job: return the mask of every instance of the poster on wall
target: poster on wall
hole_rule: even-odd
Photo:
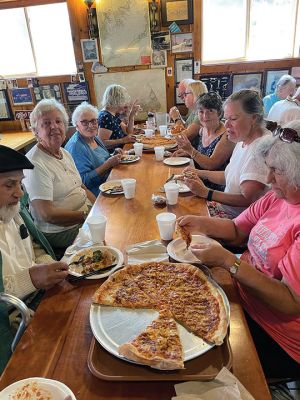
[[[243,89],[252,89],[256,90],[260,93],[261,93],[262,85],[262,73],[242,73],[240,74],[233,74],[232,93],[236,92]]]
[[[33,104],[33,100],[32,96],[31,89],[27,87],[28,88],[15,88],[11,89],[11,95],[12,101],[14,105],[24,105]]]
[[[68,82],[63,84],[65,97],[68,104],[78,104],[84,101],[90,102],[89,101],[89,91],[87,82],[71,83]]]
[[[47,85],[43,85],[39,86],[33,88],[33,91],[36,102],[38,102],[43,99],[47,99],[54,98],[59,101],[60,101],[61,103],[62,99],[61,89],[59,84],[51,84]]]
[[[275,92],[276,87],[277,83],[282,76],[286,74],[289,74],[289,69],[284,69],[286,70],[272,70],[266,71],[265,88],[265,95],[268,95]]]
[[[118,84],[126,87],[131,97],[131,102],[137,100],[143,110],[136,115],[136,120],[143,120],[147,119],[147,111],[155,112],[159,111],[163,112],[167,112],[166,91],[165,70],[161,68],[156,69],[138,70],[134,71],[99,74],[94,75],[94,84],[97,100],[98,108],[102,108],[101,103],[103,94],[107,86],[111,84]]]
[[[7,120],[11,120],[12,118],[12,114],[10,106],[8,94],[6,89],[2,89],[4,90],[0,90],[0,120],[4,121]]]
[[[232,82],[231,75],[229,74],[220,74],[216,75],[202,75],[200,76],[200,80],[205,83],[209,92],[212,91],[217,92],[221,97],[224,101],[232,92]]]

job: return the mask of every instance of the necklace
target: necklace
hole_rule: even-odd
[[[53,153],[48,150],[40,143],[37,145],[39,149],[40,149],[47,154],[59,160],[62,160],[63,159],[63,155],[61,151],[62,150],[59,150],[59,154],[58,155]]]

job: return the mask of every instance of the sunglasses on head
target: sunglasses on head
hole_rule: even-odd
[[[296,130],[289,128],[283,128],[279,126],[277,126],[273,133],[273,136],[278,136],[280,140],[287,143],[291,143],[295,142],[300,143],[300,139]]]

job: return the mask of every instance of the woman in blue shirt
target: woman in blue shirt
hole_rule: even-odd
[[[77,130],[69,140],[65,147],[71,154],[74,160],[83,182],[88,189],[96,196],[99,194],[99,185],[106,180],[112,168],[119,163],[123,152],[120,148],[117,155],[111,156],[110,155],[100,138],[97,137],[98,125],[97,117],[98,115],[98,109],[84,101],[74,111],[72,117],[72,124],[75,126]]]

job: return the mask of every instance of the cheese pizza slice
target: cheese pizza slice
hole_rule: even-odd
[[[183,240],[186,244],[186,249],[187,251],[191,243],[192,239],[191,233],[184,227],[177,224],[177,230],[178,232],[181,236]]]
[[[119,346],[119,354],[122,355],[128,359],[151,367],[156,369],[167,370],[184,369],[183,356],[183,351],[176,323],[170,311],[166,309],[159,311],[159,316],[139,335],[131,342]]]

